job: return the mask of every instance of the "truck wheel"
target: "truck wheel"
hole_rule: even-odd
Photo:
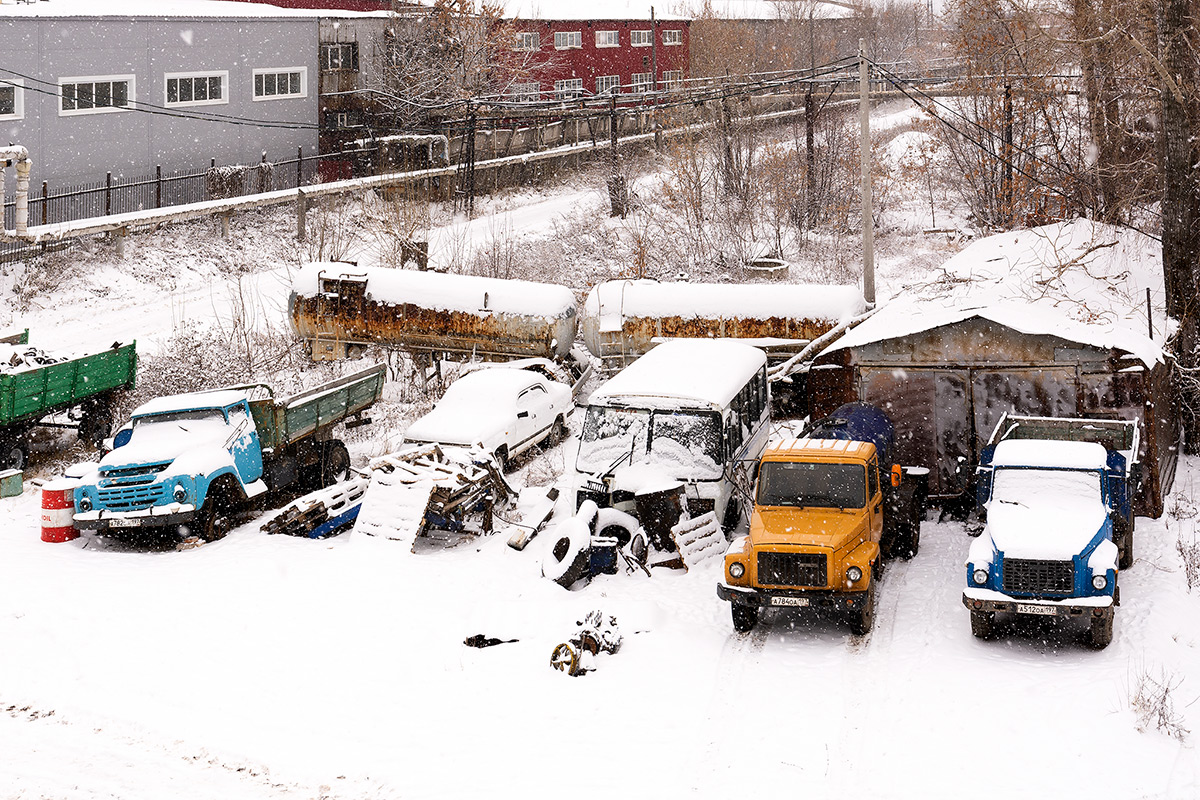
[[[321,489],[348,480],[351,470],[350,457],[344,443],[339,440],[331,440],[323,445],[321,457],[320,475]]]
[[[757,623],[758,619],[758,611],[757,607],[749,605],[744,605],[733,603],[731,605],[732,623],[735,631],[743,633],[751,631]]]
[[[988,640],[994,638],[995,621],[995,617],[994,613],[981,611],[976,611],[972,610],[970,613],[972,634],[977,638]]]
[[[5,469],[11,469],[24,470],[28,462],[28,446],[22,441],[11,441],[0,444],[0,465]]]
[[[912,558],[919,552],[920,540],[920,519],[918,518],[911,521],[910,526],[901,549],[901,555],[906,561]]]
[[[740,519],[740,505],[737,497],[731,497],[727,503],[723,518],[723,524],[722,526],[727,533],[731,533],[735,530]]]
[[[235,508],[235,501],[231,491],[227,484],[222,483],[212,487],[204,505],[194,516],[194,533],[205,542],[213,542],[226,536],[232,527],[232,515]]]
[[[1118,566],[1121,571],[1131,568],[1134,558],[1134,532],[1132,524],[1124,536],[1123,546],[1120,548]]]
[[[858,611],[852,613],[850,620],[850,628],[852,633],[856,635],[866,635],[872,631],[875,606],[875,597],[876,575],[870,575],[871,579],[863,605]]]
[[[1113,631],[1114,615],[1110,613],[1100,617],[1091,617],[1088,644],[1095,649],[1102,649],[1108,646],[1111,642],[1113,638]]]
[[[78,438],[85,443],[95,446],[99,445],[103,440],[112,435],[113,419],[111,408],[105,404],[93,404],[85,407],[80,420],[78,430]]]

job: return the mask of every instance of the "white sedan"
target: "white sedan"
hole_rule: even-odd
[[[432,411],[414,422],[405,433],[405,441],[469,447],[478,446],[493,455],[502,472],[514,457],[545,440],[555,443],[566,437],[566,417],[573,409],[572,391],[570,387],[531,371],[520,369],[482,369],[465,374],[452,384]]]

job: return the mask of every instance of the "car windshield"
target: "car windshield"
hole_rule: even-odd
[[[1101,476],[1098,471],[1020,468],[996,468],[993,478],[992,499],[998,502],[1033,508],[1040,507],[1060,508],[1065,505],[1093,504],[1102,499]]]
[[[629,464],[652,464],[666,468],[673,477],[684,479],[718,479],[721,475],[722,432],[719,416],[714,412],[671,411],[590,406],[585,418],[576,467],[581,472],[602,472],[614,467]]]
[[[186,430],[215,422],[225,425],[226,421],[223,412],[219,409],[195,409],[157,414],[134,418],[133,423],[135,431],[157,426],[166,426]]]
[[[841,464],[767,461],[763,463],[759,472],[757,503],[763,506],[816,507],[831,508],[863,508],[866,501],[866,470],[861,464]]]

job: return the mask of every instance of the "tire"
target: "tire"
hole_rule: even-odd
[[[731,607],[732,622],[734,630],[741,633],[745,633],[750,631],[756,626],[758,619],[758,608],[750,605],[744,605],[733,603]]]
[[[351,465],[348,451],[343,442],[339,440],[331,440],[322,446],[320,466],[320,488],[325,488],[350,479]]]
[[[85,406],[78,426],[78,438],[89,445],[97,446],[113,434],[113,417],[111,408],[106,404],[98,403]]]
[[[1123,571],[1131,568],[1134,561],[1134,525],[1131,523],[1123,538],[1123,545],[1120,549],[1119,554],[1118,568]]]
[[[1110,613],[1100,617],[1093,617],[1090,621],[1088,644],[1094,649],[1103,649],[1109,645],[1113,638],[1113,629],[1114,615]]]
[[[568,435],[568,430],[563,417],[559,416],[555,421],[544,443],[544,450],[558,445],[565,441]]]
[[[508,452],[506,447],[502,446],[494,452],[493,457],[498,471],[502,474],[506,473],[509,467],[508,462]]]
[[[727,535],[735,531],[740,520],[740,501],[735,497],[731,497],[727,503],[723,517],[722,526]]]
[[[993,639],[995,635],[995,613],[972,610],[970,613],[972,634],[977,638],[985,640]]]
[[[875,597],[876,575],[872,574],[870,583],[867,591],[865,603],[859,611],[853,612],[850,618],[849,625],[852,633],[861,636],[870,633],[873,627],[875,604]]]
[[[224,538],[232,527],[232,515],[236,508],[236,501],[232,490],[227,483],[222,482],[211,488],[204,506],[196,513],[192,527],[194,534],[207,543]]]
[[[905,560],[910,560],[918,553],[920,544],[920,519],[918,518],[912,521],[901,549],[901,557]]]
[[[4,442],[0,447],[0,468],[24,470],[28,463],[28,446],[23,440]]]

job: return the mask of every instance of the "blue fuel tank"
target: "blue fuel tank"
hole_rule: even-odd
[[[830,415],[811,424],[804,435],[811,438],[846,440],[870,442],[875,445],[879,456],[879,463],[882,469],[888,469],[892,463],[892,454],[894,447],[894,425],[885,412],[875,406],[860,402],[843,404]]]

